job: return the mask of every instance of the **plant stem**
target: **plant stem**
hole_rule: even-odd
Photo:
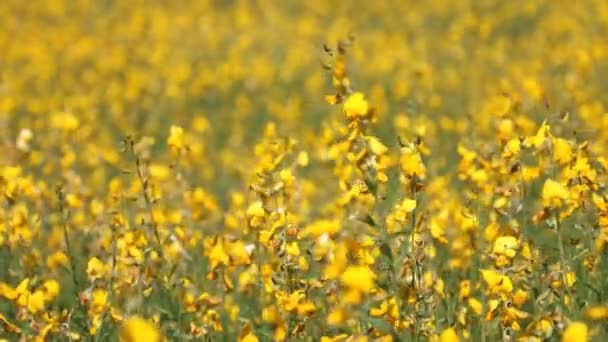
[[[159,231],[158,229],[158,225],[155,219],[151,200],[148,192],[149,188],[149,184],[148,179],[143,176],[141,164],[141,159],[136,156],[136,170],[138,178],[142,187],[142,193],[147,210],[150,216],[150,222],[152,226],[154,235],[156,240],[159,256],[164,259],[162,244]]]
[[[562,233],[561,222],[560,224],[559,216],[554,211],[554,218],[556,226],[556,230],[558,239],[558,246],[560,258],[560,272],[562,279],[562,285],[564,298],[562,300],[563,304],[566,305],[565,301],[565,297],[568,291],[567,286],[568,288],[567,281],[567,265],[563,240]]]
[[[64,238],[64,242],[66,246],[66,251],[70,262],[71,274],[74,290],[75,298],[83,313],[84,328],[88,331],[87,310],[85,306],[80,301],[80,283],[78,279],[76,260],[75,260],[73,251],[69,237],[69,229],[68,225],[69,211],[66,210],[65,203],[65,194],[62,186],[58,185],[56,189],[56,193],[58,201],[58,207],[62,225]]]

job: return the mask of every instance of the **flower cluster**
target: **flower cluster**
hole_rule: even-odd
[[[170,1],[0,0],[0,341],[216,341],[460,341],[581,342],[608,339],[608,94],[608,6],[605,0],[455,1],[382,2]]]

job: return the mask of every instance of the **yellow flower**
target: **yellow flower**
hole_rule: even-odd
[[[45,296],[43,291],[39,290],[38,290],[28,296],[27,301],[27,305],[28,311],[32,313],[36,313],[41,311],[44,309],[45,301]]]
[[[403,210],[408,213],[412,212],[416,207],[417,205],[417,201],[414,199],[405,198],[401,203],[400,208],[402,210]]]
[[[510,258],[514,257],[519,246],[518,242],[516,238],[512,236],[501,236],[496,239],[494,243],[493,249],[493,253],[500,255],[504,255]]]
[[[386,314],[388,310],[389,306],[388,302],[386,300],[382,302],[379,308],[371,308],[369,311],[370,316],[375,317],[380,317]]]
[[[305,301],[305,302],[299,304],[297,308],[297,311],[300,316],[309,315],[315,312],[316,308],[314,304],[313,303],[309,301]]]
[[[566,140],[561,138],[555,138],[553,146],[553,160],[558,163],[565,164],[571,161],[573,157],[572,152],[572,147],[570,143]]]
[[[68,112],[56,112],[51,114],[50,119],[50,126],[67,131],[74,131],[79,127],[80,123],[78,117],[72,113]]]
[[[510,98],[503,96],[497,96],[490,99],[484,108],[486,113],[491,115],[495,115],[498,117],[504,117],[508,113],[512,106],[512,102]]]
[[[580,322],[572,322],[566,329],[562,337],[562,342],[584,342],[588,341],[588,328],[584,323]]]
[[[298,305],[305,297],[305,293],[301,289],[290,294],[288,294],[282,291],[278,292],[276,295],[279,305],[283,307],[285,310],[290,312],[298,309]]]
[[[246,213],[249,218],[249,223],[251,227],[257,227],[261,226],[264,221],[265,215],[266,215],[265,210],[261,201],[255,201],[248,207]]]
[[[494,270],[481,270],[482,277],[488,286],[490,293],[501,294],[508,294],[512,292],[513,286],[511,280],[508,276],[500,274],[500,273]]]
[[[344,285],[351,289],[357,290],[364,293],[368,293],[374,288],[375,284],[375,275],[368,267],[362,266],[348,266],[342,275],[340,279],[343,285]]]
[[[570,288],[574,286],[576,283],[577,277],[576,279],[576,274],[573,272],[568,272],[565,274],[565,278],[566,286]]]
[[[60,287],[59,283],[55,280],[52,279],[50,280],[45,281],[41,288],[41,290],[44,294],[44,301],[48,303],[49,302],[53,300],[58,295],[60,291]]]
[[[537,167],[524,166],[521,171],[522,177],[525,182],[529,182],[539,178],[540,174],[540,169]]]
[[[355,92],[346,99],[343,106],[344,111],[346,114],[347,118],[351,119],[360,118],[366,116],[369,110],[368,104],[363,94],[359,92]]]
[[[300,250],[299,245],[297,241],[292,241],[294,242],[287,243],[286,246],[286,251],[289,255],[294,256],[299,256],[300,254]]]
[[[500,304],[500,301],[496,299],[492,299],[488,301],[488,309],[485,318],[485,320],[491,320],[496,317],[496,316],[498,312],[498,308]]]
[[[482,315],[481,314],[483,310],[483,306],[481,302],[475,298],[469,298],[468,300],[468,304],[475,314],[480,315]]]
[[[450,328],[444,330],[441,334],[439,338],[439,342],[459,342],[460,340],[454,328],[450,327]]]
[[[55,269],[60,266],[64,266],[68,265],[69,260],[66,254],[62,251],[57,251],[53,253],[47,258],[47,266],[51,269]]]
[[[521,148],[521,142],[519,138],[513,138],[508,141],[503,150],[502,157],[506,159],[507,159],[519,156],[519,155]]]
[[[587,309],[585,313],[585,317],[590,320],[603,320],[608,319],[608,306],[604,305],[602,306],[594,306]]]
[[[341,306],[330,311],[327,316],[327,324],[336,326],[341,325],[343,324],[346,318],[346,314],[343,308]]]
[[[550,318],[546,318],[544,317],[535,322],[530,325],[529,329],[531,328],[537,335],[542,336],[546,338],[550,337],[553,333],[554,328],[554,324],[552,320]]]
[[[529,316],[529,314],[516,308],[512,306],[508,306],[504,309],[502,319],[503,323],[510,325],[514,331],[520,331],[521,329],[520,324],[519,326],[518,320],[527,319]]]
[[[240,332],[238,340],[240,342],[257,342],[259,341],[257,337],[254,333],[250,323],[247,323]]]
[[[367,136],[366,139],[368,143],[369,148],[373,154],[378,155],[383,155],[387,153],[388,149],[377,137],[369,136]]]
[[[461,300],[469,297],[471,293],[471,284],[470,280],[464,280],[460,282],[459,287],[459,299]]]
[[[325,98],[326,102],[331,105],[333,105],[337,104],[341,102],[342,98],[340,95],[332,94],[330,95],[326,95]]]
[[[171,150],[176,152],[184,148],[185,145],[184,140],[184,135],[183,128],[179,126],[172,125],[170,129],[170,135],[167,140],[167,143]]]
[[[525,291],[521,289],[518,289],[513,295],[512,301],[514,305],[519,307],[523,305],[528,299],[528,293]]]
[[[87,264],[87,268],[86,270],[87,274],[91,280],[94,280],[100,278],[104,278],[106,275],[108,271],[108,267],[99,259],[95,257],[91,257],[93,258],[90,258]]]
[[[550,127],[546,122],[543,122],[536,135],[529,137],[525,140],[525,144],[526,146],[530,146],[535,148],[538,149],[542,146],[546,139],[546,138],[550,136]]]
[[[258,342],[258,338],[254,334],[250,332],[250,333],[247,334],[238,340],[241,342]]]
[[[99,314],[102,313],[106,305],[108,297],[108,292],[104,289],[99,288],[92,291],[90,305],[89,309],[91,313],[95,314]]]
[[[281,342],[279,341],[283,341],[287,338],[288,332],[288,325],[282,320],[276,325],[274,333],[274,341]]]
[[[140,317],[134,316],[123,322],[120,329],[120,342],[161,342],[163,338],[160,332],[154,324]]]
[[[542,191],[542,196],[543,206],[548,207],[555,208],[561,206],[565,200],[569,199],[569,193],[567,188],[558,182],[552,179],[547,179],[544,184]]]
[[[608,199],[595,193],[593,193],[592,197],[592,201],[593,203],[597,208],[600,212],[608,212]]]
[[[415,176],[419,178],[425,178],[426,173],[426,169],[423,163],[420,155],[418,151],[413,146],[409,146],[409,145],[402,148],[402,153],[400,163],[401,169],[405,177],[409,179]]]
[[[170,175],[171,171],[167,166],[160,164],[154,163],[149,166],[149,171],[151,178],[152,178],[159,181],[163,181],[167,180]]]
[[[325,234],[333,235],[339,232],[341,227],[339,220],[318,220],[311,223],[303,229],[302,234],[304,236],[310,235],[316,238]]]
[[[219,240],[214,245],[210,247],[211,249],[208,256],[209,260],[210,260],[211,268],[214,269],[223,264],[226,265],[230,262],[230,257],[224,245],[223,241]]]
[[[9,300],[14,300],[17,296],[16,290],[6,283],[0,282],[0,296],[5,298]]]
[[[27,301],[30,295],[29,288],[30,278],[26,278],[21,281],[17,287],[13,289],[9,286],[0,286],[0,295],[2,295],[6,298],[10,300],[14,300],[19,306],[24,307],[28,305]]]

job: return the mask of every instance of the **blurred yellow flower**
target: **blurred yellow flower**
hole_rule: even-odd
[[[86,271],[88,276],[92,279],[103,278],[107,275],[109,268],[100,260],[96,257],[91,257],[87,263],[87,267]]]
[[[27,299],[27,307],[29,312],[33,313],[37,313],[43,310],[45,305],[45,299],[44,292],[40,290],[37,290],[29,295]]]
[[[558,163],[563,164],[567,163],[571,161],[573,157],[573,153],[571,144],[567,140],[560,138],[555,138],[553,146],[553,159]]]
[[[322,236],[323,234],[327,234],[331,235],[335,234],[339,232],[341,227],[339,220],[318,220],[313,222],[308,225],[301,231],[304,236],[312,235],[311,236],[316,238]]]
[[[240,342],[258,342],[259,340],[255,334],[254,333],[250,323],[247,323],[240,332],[238,340]]]
[[[604,320],[608,319],[608,306],[604,305],[601,305],[597,306],[593,306],[588,308],[585,312],[585,317],[590,320]]]
[[[501,1],[470,1],[344,2],[337,5],[327,1],[172,1],[3,0],[0,9],[0,341],[90,340],[163,341],[163,331],[176,340],[385,342],[413,339],[436,342],[487,341],[608,340],[608,310],[602,285],[608,239],[608,85],[602,78],[608,65],[608,7],[606,0],[587,0],[575,5],[569,0]]]
[[[573,322],[568,325],[562,337],[562,342],[588,342],[588,328],[584,323],[580,322]]]
[[[469,298],[468,300],[468,304],[469,306],[476,315],[481,315],[483,311],[483,305],[480,301],[475,298]]]
[[[569,193],[566,187],[556,181],[552,179],[547,179],[543,185],[542,194],[542,199],[544,207],[556,208],[561,206],[569,197]]]
[[[513,289],[513,285],[511,280],[508,276],[500,274],[498,271],[492,270],[481,270],[482,277],[486,283],[488,287],[489,293],[504,294],[510,294]]]
[[[368,293],[375,288],[375,280],[376,276],[368,267],[364,266],[348,266],[340,278],[342,284],[351,289],[357,290],[364,293]]]
[[[499,236],[495,241],[493,247],[493,253],[506,256],[512,259],[516,255],[519,244],[516,238],[512,236]]]
[[[460,340],[454,328],[447,328],[441,333],[439,338],[439,342],[459,342]]]
[[[150,322],[142,318],[135,316],[133,316],[122,322],[120,330],[120,342],[161,342],[163,339],[162,335],[156,326]]]
[[[369,106],[363,94],[359,92],[355,92],[348,97],[344,103],[343,109],[346,114],[347,118],[351,119],[355,119],[365,117],[369,110]]]
[[[167,143],[171,150],[177,152],[181,150],[185,147],[184,136],[184,132],[182,127],[173,125],[170,128],[170,134],[168,138],[167,139]]]

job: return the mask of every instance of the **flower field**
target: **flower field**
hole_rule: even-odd
[[[2,0],[0,10],[0,341],[242,341],[388,342],[393,341],[555,341],[608,341],[608,2],[603,0],[453,1],[296,1],[40,0]]]

